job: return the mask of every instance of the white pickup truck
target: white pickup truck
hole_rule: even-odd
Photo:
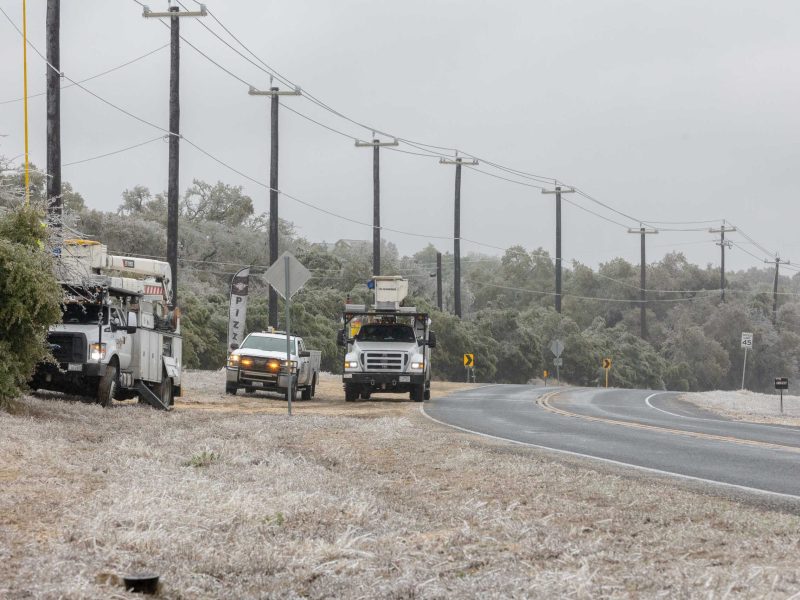
[[[285,395],[289,380],[282,373],[282,367],[286,360],[286,332],[269,331],[267,332],[253,332],[247,335],[239,346],[235,346],[229,355],[226,370],[226,393],[235,395],[240,388],[249,393],[259,390],[276,392]],[[290,335],[290,359],[292,367],[292,373],[296,378],[295,389],[300,390],[302,399],[309,400],[314,396],[319,377],[321,352],[306,349],[304,339]]]

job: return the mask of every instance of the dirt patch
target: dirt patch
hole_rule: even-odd
[[[744,390],[734,391],[714,391],[698,393],[683,393],[680,398],[699,407],[736,420],[773,424],[800,426],[800,396],[792,396],[785,394],[783,398],[783,414],[780,413],[780,396],[776,394],[767,394],[752,392]]]
[[[219,374],[195,374],[187,380],[186,395],[176,412],[165,413],[130,404],[107,410],[75,402],[26,398],[20,402],[30,416],[0,414],[0,575],[0,597],[75,598],[129,597],[116,585],[117,576],[135,571],[154,571],[163,577],[162,598],[378,597],[382,598],[547,597],[788,597],[800,587],[800,518],[676,487],[669,481],[620,475],[540,451],[487,441],[433,424],[417,412],[418,404],[399,400],[351,404],[332,397],[330,407],[298,402],[294,418],[268,411],[285,411],[283,400],[224,396]]]
[[[184,396],[176,401],[176,410],[194,410],[229,411],[246,413],[287,414],[287,403],[284,397],[275,394],[263,392],[245,393],[241,390],[234,396],[225,393],[225,371],[189,371],[184,376]],[[319,415],[361,417],[370,418],[406,415],[418,408],[418,404],[411,402],[408,394],[375,394],[367,401],[345,402],[341,376],[323,373],[316,388],[315,398],[308,401],[296,399],[292,404],[293,413],[300,415]],[[431,395],[434,399],[461,389],[478,387],[474,384],[433,381],[431,387]]]

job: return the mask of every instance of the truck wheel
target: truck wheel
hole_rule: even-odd
[[[424,394],[424,400],[430,400],[431,393],[429,388],[426,388]]]
[[[318,378],[317,374],[315,374],[314,379],[311,386],[311,395],[312,399],[315,396],[317,380]]]
[[[236,395],[237,391],[237,389],[236,385],[226,384],[226,394],[231,395]]]
[[[310,400],[312,397],[312,385],[310,385],[303,388],[302,387],[301,395],[301,399],[304,400]]]
[[[345,401],[352,402],[357,400],[359,396],[359,391],[355,386],[351,385],[345,385]]]
[[[168,377],[165,372],[162,376],[162,380],[159,391],[159,397],[161,401],[166,407],[170,407],[174,404],[173,385],[172,379]]]
[[[360,395],[361,399],[365,400],[369,400],[371,397],[371,392],[366,391],[362,391]]]
[[[117,369],[115,365],[108,365],[108,366],[104,375],[99,381],[97,391],[97,399],[99,404],[104,407],[108,407],[112,405],[114,396],[116,394],[117,384]]]
[[[414,387],[410,393],[410,398],[415,402],[421,402],[424,400],[425,392],[425,387],[423,383]]]

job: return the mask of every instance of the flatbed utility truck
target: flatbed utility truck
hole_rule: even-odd
[[[56,259],[56,274],[63,288],[62,322],[49,328],[48,341],[55,362],[39,363],[30,384],[33,389],[45,389],[92,397],[102,406],[109,406],[114,401],[136,397],[156,408],[169,410],[181,390],[182,339],[180,333],[180,313],[171,307],[171,270],[168,263],[150,259],[109,255],[106,246],[94,240],[65,240],[60,259]]]
[[[408,280],[397,276],[374,276],[371,281],[371,286],[374,290],[374,302],[373,306],[346,303],[342,318],[343,327],[338,336],[338,344],[345,347],[343,371],[343,383],[346,401],[354,401],[360,398],[369,399],[373,393],[408,393],[412,400],[419,402],[430,398],[431,367],[431,350],[436,344],[435,334],[430,328],[431,320],[428,314],[410,306],[401,306],[408,293]]]

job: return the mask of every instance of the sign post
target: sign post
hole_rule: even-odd
[[[602,365],[605,372],[605,387],[607,388],[608,386],[609,372],[612,366],[612,358],[603,358]]]
[[[744,390],[747,354],[748,349],[753,347],[753,332],[742,332],[741,337],[741,346],[744,350],[744,356],[743,369],[741,390]]]
[[[544,382],[544,386],[547,386],[547,380],[549,373],[547,370],[544,370],[543,373]]]
[[[788,390],[788,378],[782,377],[778,378],[775,378],[775,389],[778,389],[780,392],[780,414],[783,415],[783,390]]]
[[[556,339],[551,342],[550,349],[553,354],[555,358],[554,362],[554,366],[556,366],[556,379],[560,382],[560,370],[559,370],[563,363],[563,360],[561,359],[561,355],[564,349],[564,345],[563,341],[559,339]]]
[[[287,398],[288,414],[292,415],[292,400],[296,392],[296,382],[292,370],[290,339],[291,324],[290,320],[291,298],[311,277],[311,273],[290,252],[286,252],[266,271],[264,278],[286,301],[286,360],[283,367],[283,373],[287,381]]]

